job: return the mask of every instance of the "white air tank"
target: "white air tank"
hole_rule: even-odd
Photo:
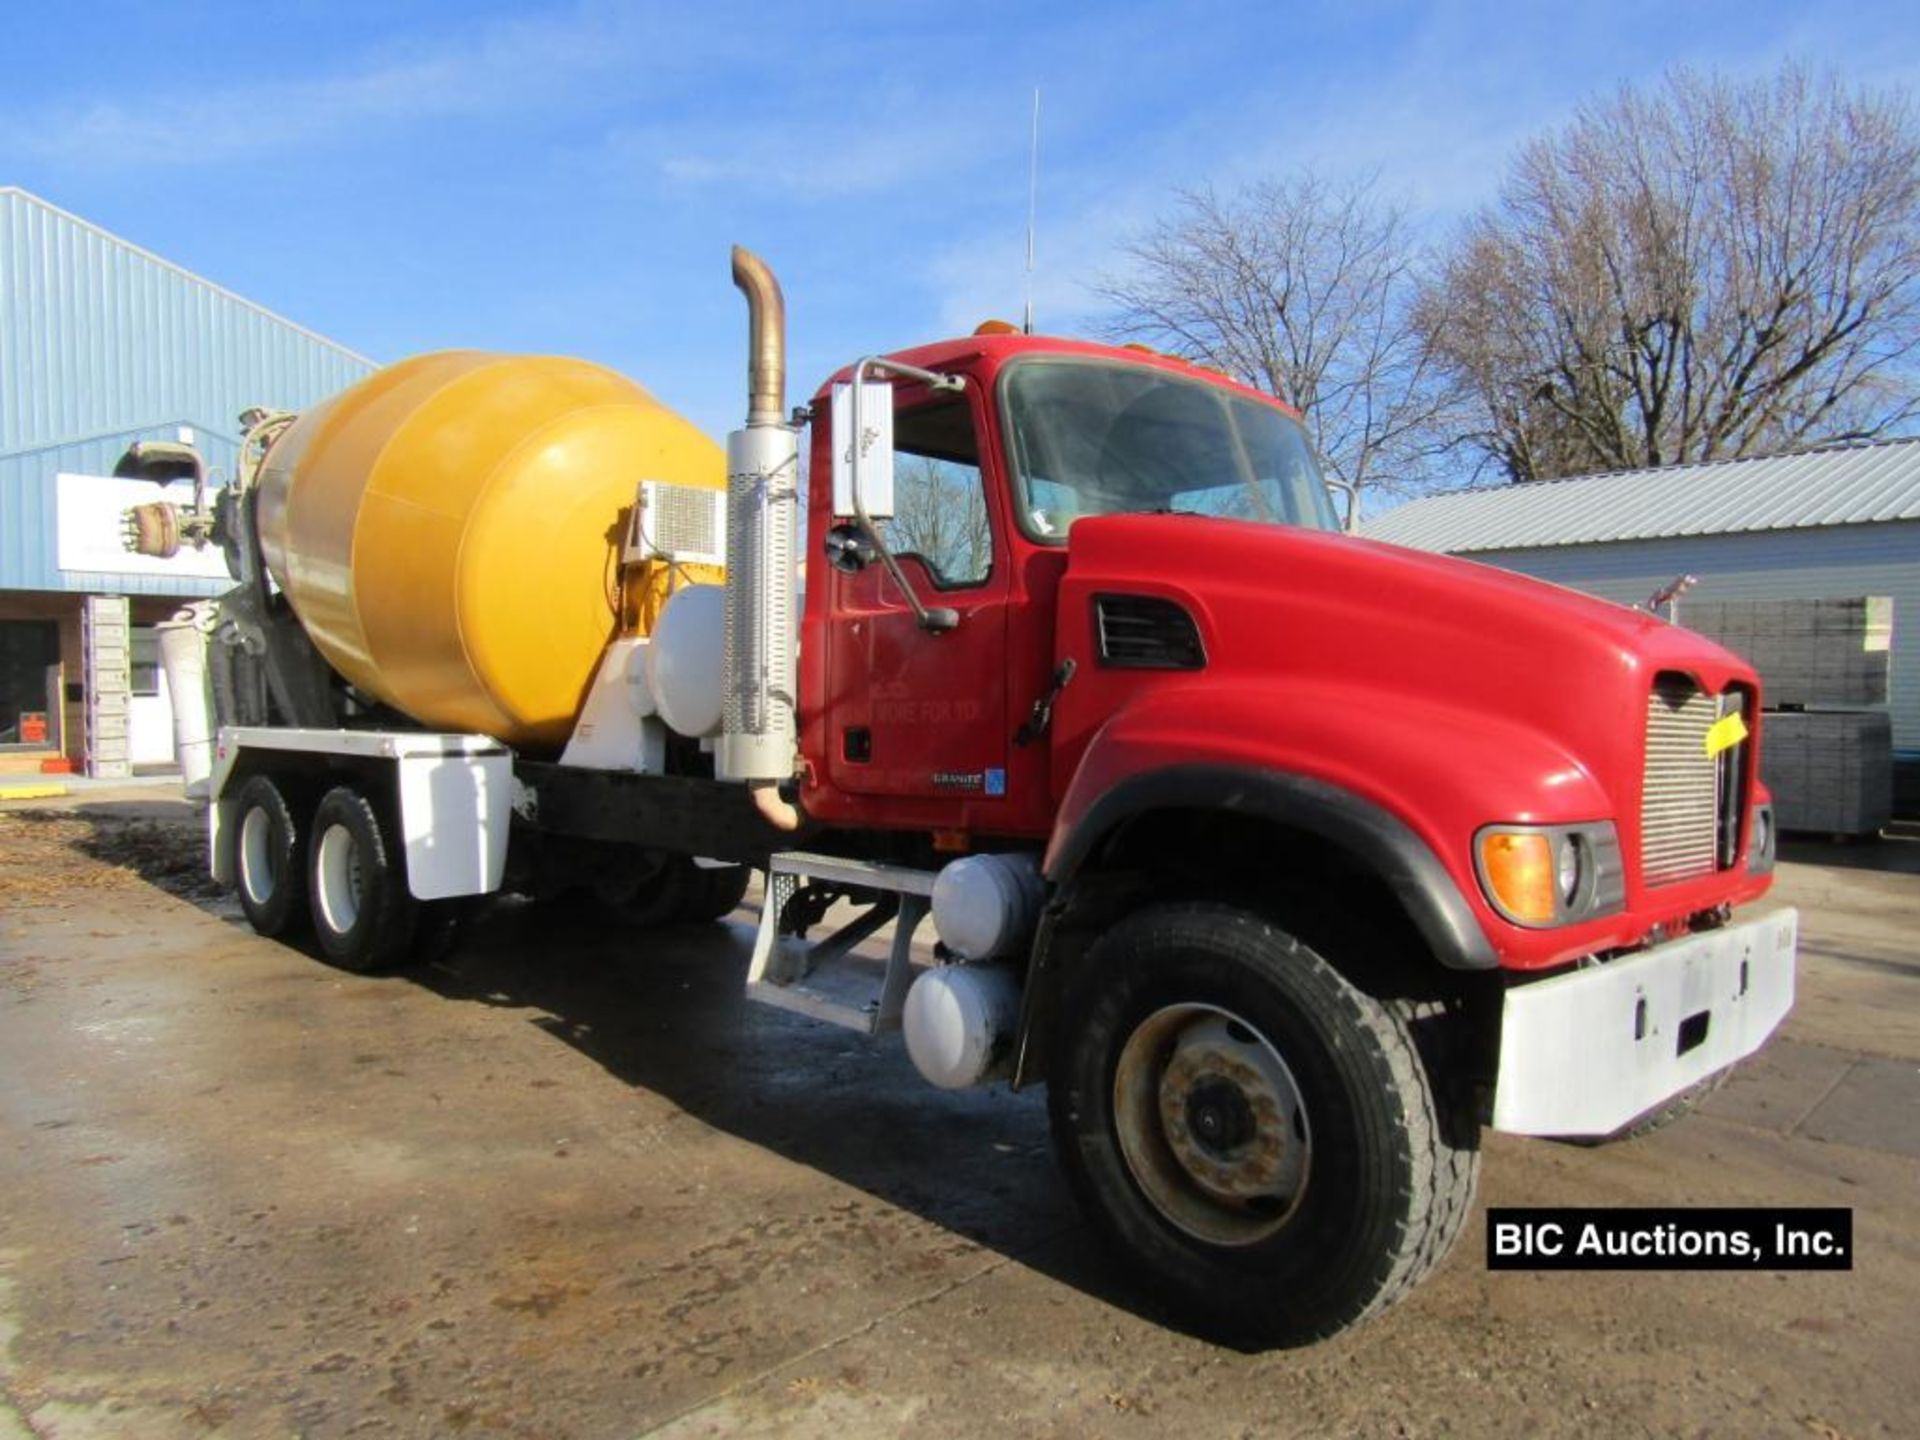
[[[1044,884],[1034,857],[1027,854],[982,854],[951,862],[938,873],[931,896],[931,913],[939,937],[949,950],[965,960],[982,960],[1010,954],[1024,948],[1036,925],[1044,898]]]
[[[1007,1070],[1017,1033],[1021,996],[1020,982],[1010,967],[995,965],[953,964],[922,971],[907,993],[902,1016],[902,1029],[910,1058],[923,1076],[941,1089],[960,1089],[995,1078]]]

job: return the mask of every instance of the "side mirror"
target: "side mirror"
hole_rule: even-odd
[[[915,592],[873,521],[894,514],[894,450],[892,385],[865,380],[872,369],[915,378],[939,391],[961,391],[966,383],[964,377],[942,374],[878,356],[867,356],[854,366],[852,383],[835,385],[832,397],[833,498],[835,515],[850,515],[901,592],[921,628],[931,634],[947,633],[959,624],[959,612],[950,608],[928,608]]]
[[[835,515],[885,519],[894,515],[893,386],[888,382],[860,381],[858,390],[851,384],[835,384],[832,394],[833,511]]]

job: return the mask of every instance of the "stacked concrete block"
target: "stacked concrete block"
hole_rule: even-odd
[[[1892,603],[1887,597],[1859,597],[1847,599],[1720,602],[1682,601],[1679,621],[1750,660],[1762,676],[1766,707],[1837,708],[1885,705],[1888,698]]]
[[[94,596],[86,599],[82,620],[83,655],[85,666],[85,750],[87,774],[97,778],[125,778],[130,775],[131,645],[130,607],[127,598]]]
[[[1781,711],[1765,716],[1761,774],[1773,795],[1781,828],[1839,835],[1873,834],[1891,820],[1893,804],[1891,721],[1885,713],[1868,711]]]
[[[1781,829],[1852,835],[1874,833],[1891,819],[1893,788],[1891,722],[1884,708],[1888,701],[1893,605],[1886,596],[1836,599],[1716,602],[1683,600],[1676,619],[1750,660],[1760,675],[1766,712],[1761,758],[1763,778],[1774,796]]]

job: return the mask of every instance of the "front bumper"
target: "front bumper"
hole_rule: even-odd
[[[1784,908],[1753,922],[1722,928],[1506,992],[1492,1128],[1520,1134],[1580,1137],[1608,1135],[1699,1081],[1759,1049],[1792,1007],[1798,911]]]

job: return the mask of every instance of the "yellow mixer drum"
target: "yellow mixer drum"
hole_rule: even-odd
[[[355,686],[429,727],[486,733],[521,748],[555,748],[566,741],[602,652],[616,629],[623,520],[642,479],[724,489],[726,460],[719,447],[628,379],[585,361],[458,351],[425,355],[390,366],[302,416],[271,446],[259,475],[260,545],[270,572],[325,659]]]

